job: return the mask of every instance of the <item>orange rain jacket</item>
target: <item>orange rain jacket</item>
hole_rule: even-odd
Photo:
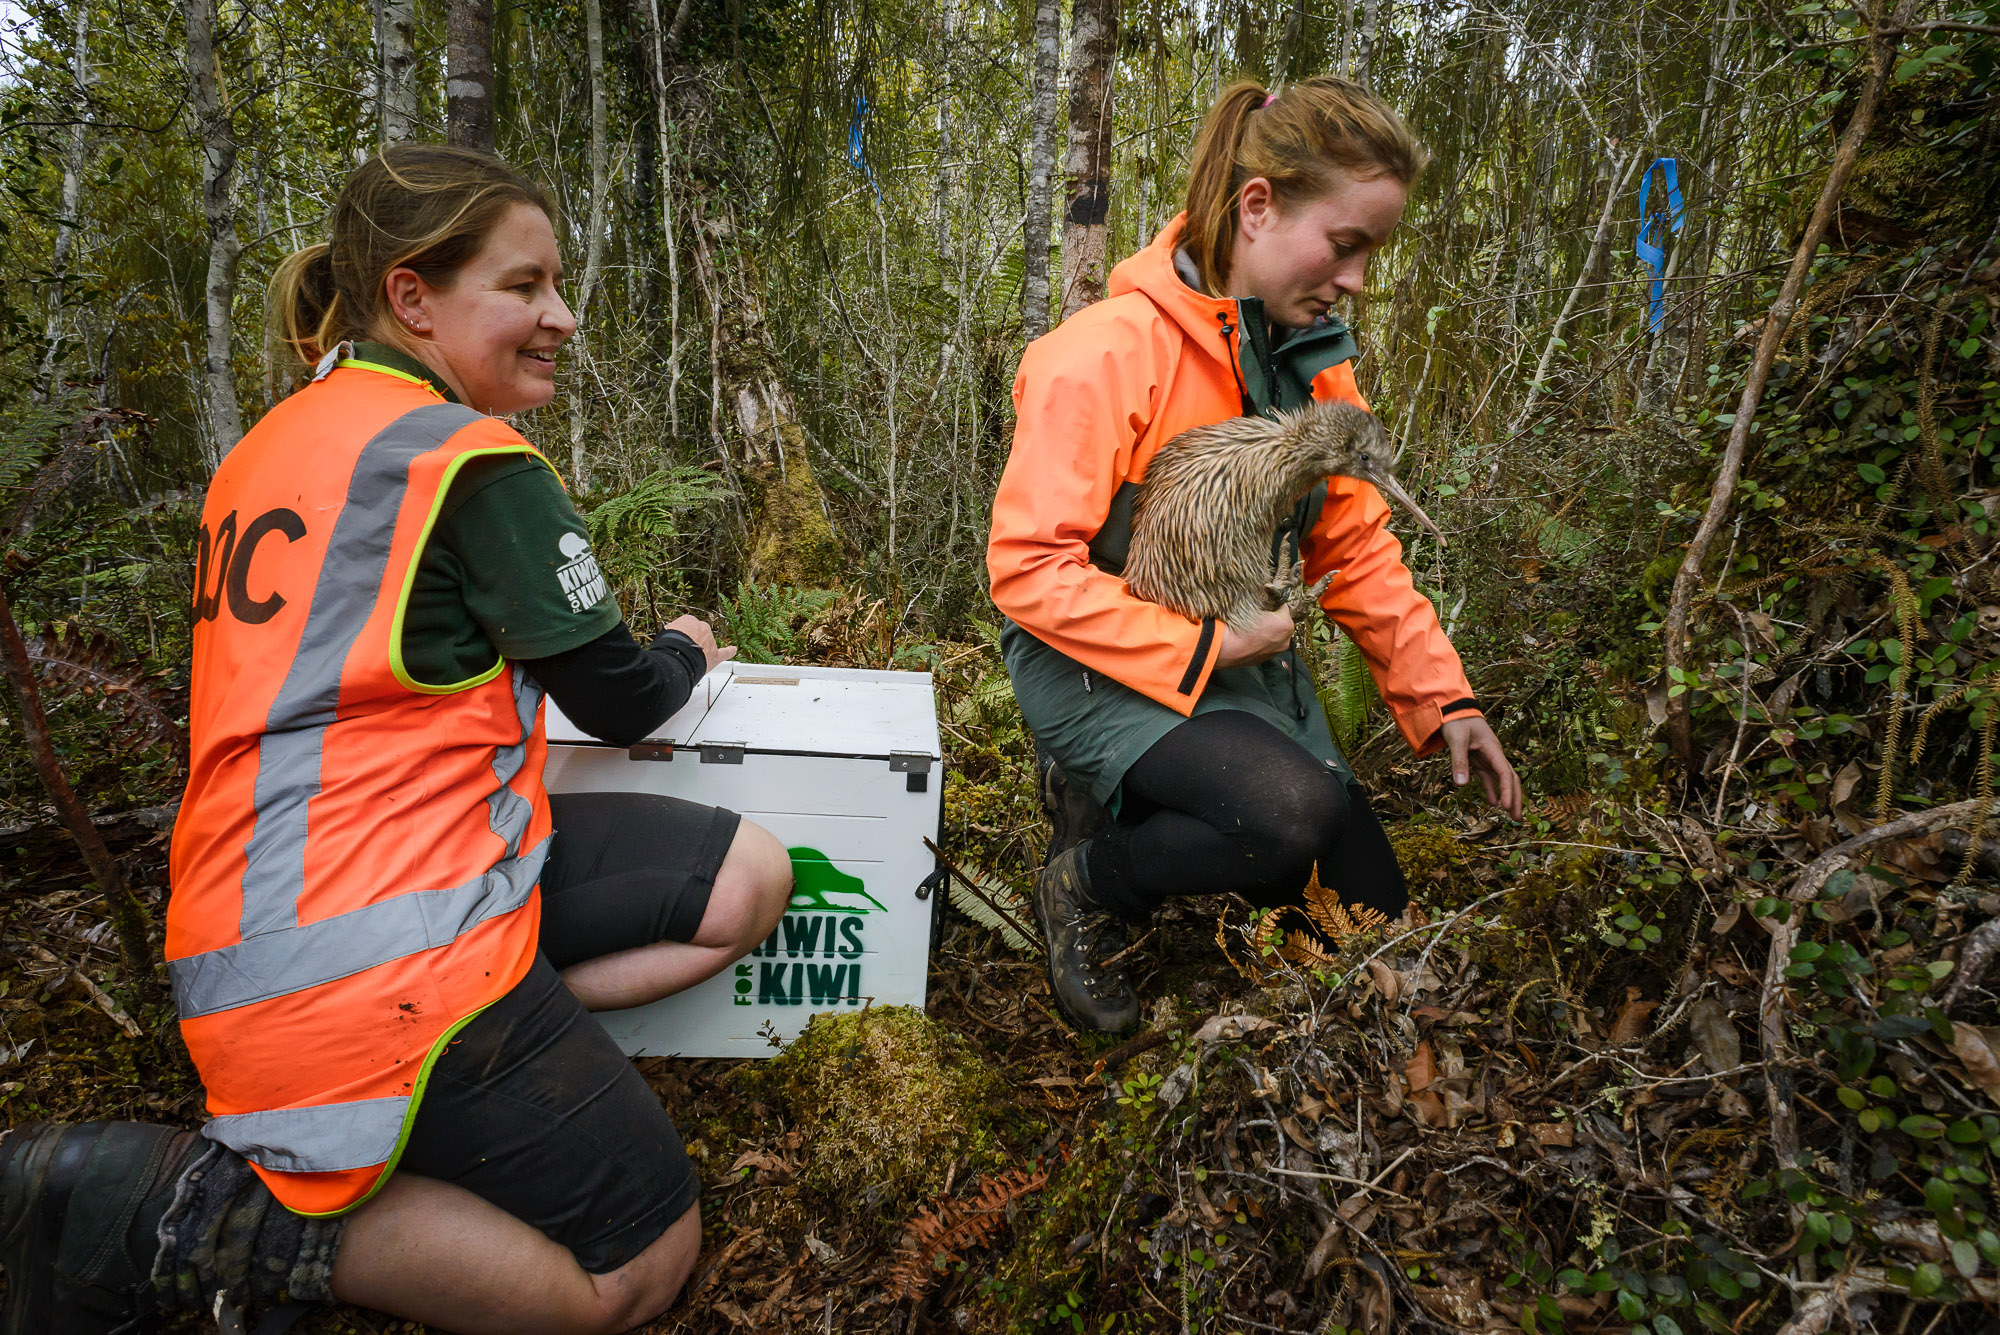
[[[1091,564],[1089,548],[1123,482],[1141,483],[1154,452],[1180,432],[1237,416],[1244,410],[1238,304],[1192,290],[1176,272],[1173,258],[1185,215],[1171,221],[1151,245],[1114,268],[1107,298],[1078,313],[1026,349],[1014,388],[1018,427],[995,499],[988,557],[992,599],[1009,619],[1067,657],[1184,716],[1193,713],[1219,655],[1221,631],[1135,597],[1123,579]],[[1335,572],[1320,604],[1356,643],[1405,739],[1420,755],[1435,749],[1443,717],[1478,713],[1468,679],[1428,600],[1416,591],[1397,539],[1388,531],[1389,508],[1372,483],[1333,476],[1324,507],[1303,545],[1307,583]],[[1324,369],[1313,381],[1314,396],[1366,406],[1347,362]]]

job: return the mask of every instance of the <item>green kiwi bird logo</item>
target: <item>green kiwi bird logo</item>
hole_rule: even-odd
[[[867,892],[861,879],[840,870],[822,853],[814,849],[801,847],[788,850],[794,873],[794,887],[787,910],[793,913],[831,913],[864,914],[874,911],[886,911],[886,906]],[[856,898],[865,901],[867,906],[854,902]]]

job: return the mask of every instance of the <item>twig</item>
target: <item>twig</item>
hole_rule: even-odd
[[[27,948],[36,958],[61,970],[65,970],[75,979],[101,1011],[122,1029],[131,1039],[144,1038],[144,1030],[80,967],[70,966],[59,957],[38,944],[25,943]]]
[[[1939,999],[1938,1006],[1948,1016],[1964,990],[1983,980],[1995,954],[2000,951],[2000,918],[1993,918],[1984,923],[1971,934],[1961,951],[1950,983]]]
[[[927,835],[922,841],[939,863],[977,898],[1017,931],[1025,941],[1032,943],[1040,941],[1040,933],[1026,928],[1010,913],[985,892],[976,882],[957,867]]]
[[[1264,1171],[1283,1175],[1351,1185],[1382,1196],[1416,1203],[1414,1199],[1400,1193],[1377,1187],[1372,1183],[1346,1176],[1305,1170],[1277,1167],[1267,1167]]]
[[[1712,487],[1709,504],[1678,569],[1663,630],[1664,675],[1682,685],[1691,647],[1688,627],[1693,601],[1710,548],[1731,508],[1753,424],[1777,356],[1798,305],[1801,291],[1871,126],[1901,33],[1918,12],[1922,0],[1898,0],[1888,23],[1877,27],[1870,42],[1872,70],[1840,139],[1826,179],[1778,295],[1768,313]],[[1694,749],[1690,711],[1691,689],[1668,699],[1668,727],[1671,746],[1684,769],[1692,766]]]

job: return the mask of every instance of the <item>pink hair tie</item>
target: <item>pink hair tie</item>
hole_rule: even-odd
[[[1278,94],[1274,93],[1268,95],[1260,105],[1259,110],[1267,108],[1278,99]]]

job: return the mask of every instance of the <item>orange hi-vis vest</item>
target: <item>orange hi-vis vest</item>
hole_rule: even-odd
[[[502,659],[476,678],[444,687],[416,683],[402,665],[400,630],[417,563],[454,474],[475,456],[536,452],[517,432],[392,369],[330,356],[316,380],[272,409],[224,459],[205,498],[194,609],[190,774],[173,841],[166,953],[186,1043],[208,1092],[207,1136],[246,1156],[282,1204],[299,1214],[335,1214],[361,1203],[387,1178],[407,1137],[431,1063],[457,1029],[521,980],[538,946],[540,874],[550,834],[540,687]]]

